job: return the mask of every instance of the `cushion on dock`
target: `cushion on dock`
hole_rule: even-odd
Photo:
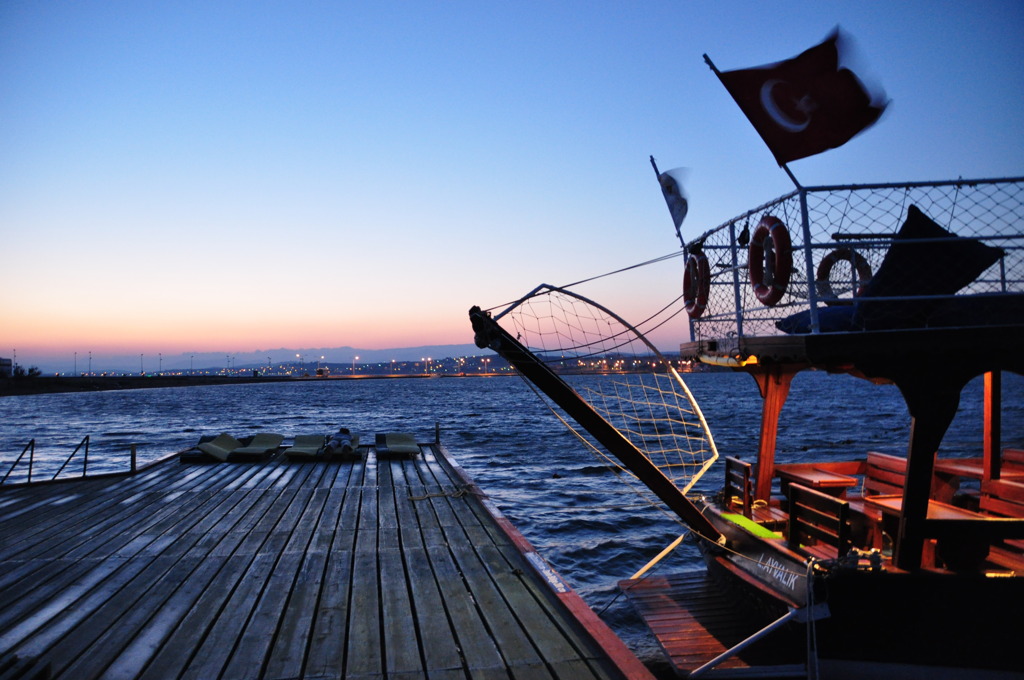
[[[207,454],[221,461],[226,461],[229,455],[235,450],[241,447],[243,443],[226,433],[222,433],[210,442],[203,442],[197,445],[197,448]]]
[[[270,452],[279,447],[284,438],[282,435],[270,433],[257,433],[248,445],[236,449],[231,453],[265,453]]]
[[[378,456],[410,456],[419,454],[420,450],[414,436],[406,433],[377,433],[375,445]]]
[[[320,451],[323,447],[325,440],[325,436],[321,434],[317,435],[297,435],[292,446],[286,449],[285,453],[290,460],[302,460],[315,459]]]

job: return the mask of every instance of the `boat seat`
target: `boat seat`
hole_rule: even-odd
[[[877,452],[868,452],[864,477],[863,492],[864,496],[873,495],[882,495],[903,494],[906,479],[907,459]]]
[[[752,465],[735,457],[725,456],[725,479],[722,497],[724,510],[737,512],[770,530],[778,530],[784,527],[788,520],[788,515],[777,505],[773,505],[771,500],[754,500],[753,495],[753,476]]]
[[[852,532],[849,503],[843,500],[792,482],[788,487],[789,497],[789,524],[787,538],[790,549],[824,559],[832,559],[844,556],[852,547]]]
[[[1024,449],[1006,448],[1003,449],[1001,462],[1004,467],[1014,470],[1020,469],[1024,469]]]
[[[736,504],[742,511],[742,515],[748,519],[752,519],[752,465],[735,457],[725,456],[725,478],[723,490],[723,501],[726,508],[730,508]]]

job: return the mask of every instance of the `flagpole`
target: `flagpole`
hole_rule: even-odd
[[[794,184],[797,190],[803,190],[803,187],[795,177],[788,167],[786,163],[780,165],[780,166],[790,178]]]
[[[702,55],[705,62],[724,86],[725,84],[721,77],[721,73],[706,53]],[[783,163],[779,165],[782,168],[798,190],[803,190],[802,186],[789,169],[787,164]]]
[[[706,53],[702,55],[704,60],[714,73],[720,78],[720,72],[714,64]]]

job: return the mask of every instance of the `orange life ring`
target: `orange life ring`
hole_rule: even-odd
[[[700,317],[706,309],[710,290],[710,267],[707,257],[702,253],[692,253],[688,256],[684,271],[683,298],[685,309],[691,318],[696,319]]]
[[[768,215],[761,219],[750,240],[748,254],[749,277],[757,299],[766,306],[773,306],[784,296],[789,283],[792,266],[792,248],[790,236],[784,223],[776,217]],[[766,276],[766,244],[769,245],[771,257],[767,263],[770,276]]]
[[[869,263],[859,252],[847,247],[841,247],[833,250],[822,259],[816,271],[815,283],[818,297],[824,300],[827,305],[843,304],[848,301],[839,300],[831,285],[830,275],[835,264],[842,260],[847,260],[856,272],[857,276],[858,287],[854,295],[861,296],[865,291],[867,285],[873,274]]]

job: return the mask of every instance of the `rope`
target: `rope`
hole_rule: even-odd
[[[635,269],[655,264],[685,255],[685,251],[680,250],[675,252],[654,258],[646,261],[594,276],[561,286],[559,288],[569,288]],[[483,310],[488,312],[497,309],[506,307],[518,301],[519,300],[511,300]]]
[[[816,630],[816,622],[814,612],[815,603],[813,578],[816,559],[812,557],[808,560],[806,573],[807,593],[807,602],[806,609],[808,613],[807,628],[807,676],[809,680],[818,680],[819,676]]]

